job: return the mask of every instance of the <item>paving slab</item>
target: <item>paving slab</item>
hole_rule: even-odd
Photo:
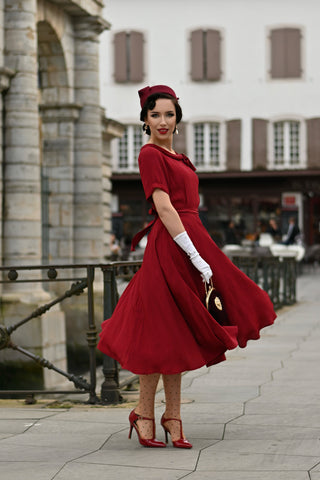
[[[75,462],[67,465],[55,476],[54,480],[81,480],[79,479],[94,480],[100,479],[107,480],[117,480],[121,479],[134,480],[142,480],[146,479],[151,480],[177,480],[185,477],[185,475],[189,473],[187,470],[171,469],[165,467],[165,465],[161,468],[139,467],[116,465],[105,465],[80,463]]]
[[[294,413],[272,414],[267,415],[251,414],[253,415],[247,414],[236,419],[229,423],[230,426],[235,424],[242,425],[256,425],[273,426],[287,426],[312,427],[320,429],[320,418],[319,412],[313,413],[313,415],[309,413],[307,409],[299,415],[297,415],[293,412]],[[319,431],[319,437],[320,435],[320,430]]]
[[[208,471],[194,472],[187,476],[187,480],[310,480],[308,474],[303,472],[289,471],[278,471],[280,470],[265,472],[267,471],[235,471],[237,472],[225,470],[222,472],[212,471]]]
[[[297,471],[306,472],[311,468],[319,461],[319,457],[305,456],[299,455],[268,454],[247,452],[239,453],[235,451],[230,452],[225,450],[217,452],[214,451],[214,447],[210,447],[201,453],[197,468],[197,472],[208,471],[220,471],[224,472],[226,468],[235,472],[247,471],[256,472],[267,471]]]
[[[277,425],[259,425],[255,424],[251,425],[245,424],[241,425],[237,425],[233,423],[230,423],[225,427],[224,440],[286,440],[290,439],[293,440],[297,439],[308,440],[312,439],[316,441],[319,439],[319,428],[288,426],[284,426],[280,423]]]
[[[7,440],[1,440],[0,457],[0,468],[3,462],[7,462],[9,458],[11,462],[36,462],[50,464],[60,464],[61,466],[66,462],[76,459],[87,453],[87,449],[81,449],[77,448],[77,442],[73,441],[71,445],[66,449],[62,448],[53,448],[43,444],[42,447],[26,445],[21,445],[18,440],[16,444],[7,444]],[[48,437],[50,437],[50,432],[48,432]]]
[[[1,461],[0,465],[1,469],[1,477],[5,480],[24,480],[28,479],[37,480],[52,480],[62,467],[62,464],[46,463],[39,461]]]

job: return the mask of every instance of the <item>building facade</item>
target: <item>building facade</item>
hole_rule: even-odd
[[[103,262],[109,253],[111,187],[110,140],[122,134],[122,125],[106,117],[100,101],[99,54],[100,33],[111,27],[103,14],[103,3],[99,0],[0,0],[0,164],[0,203],[0,253],[3,265],[83,264]],[[62,368],[66,363],[64,313],[55,311],[55,327],[50,330],[50,338],[46,337],[43,328],[49,314],[39,318],[37,327],[31,332],[17,333],[17,341],[43,355],[47,347],[53,353],[51,360]],[[2,285],[1,297],[2,324],[10,323],[11,312],[24,311],[20,304],[29,303],[28,309],[49,298],[41,284],[22,284],[16,285]],[[14,357],[0,356],[8,360]]]
[[[307,245],[320,243],[319,223],[320,219],[320,64],[317,54],[320,35],[316,19],[320,13],[320,6],[317,0],[308,0],[303,4],[297,0],[290,2],[283,0],[225,0],[199,0],[196,4],[191,0],[165,0],[159,4],[145,0],[110,2],[108,10],[113,28],[102,34],[101,53],[101,66],[102,103],[107,104],[110,115],[126,125],[125,136],[113,143],[113,201],[114,227],[118,235],[131,236],[148,217],[148,210],[139,181],[137,159],[140,146],[147,140],[141,130],[137,90],[147,85],[168,84],[176,90],[183,110],[183,121],[175,138],[175,150],[186,153],[197,167],[200,183],[200,211],[204,222],[213,238],[221,245],[225,244],[227,227],[231,219],[236,224],[239,240],[256,238],[257,232],[266,230],[270,219],[275,218],[284,235],[290,215],[296,217]]]

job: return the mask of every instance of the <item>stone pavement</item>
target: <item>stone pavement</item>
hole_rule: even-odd
[[[216,366],[188,373],[183,376],[183,406],[182,411],[185,433],[194,446],[192,450],[174,449],[171,444],[165,449],[149,449],[139,446],[134,431],[132,440],[128,440],[128,414],[134,404],[115,407],[82,406],[55,409],[40,405],[12,407],[8,401],[0,407],[0,478],[7,480],[79,480],[94,480],[98,478],[110,480],[171,480],[175,479],[204,480],[320,480],[320,385],[319,376],[320,354],[320,271],[302,275],[299,279],[298,290],[299,304],[281,310],[275,325],[264,330],[260,341],[250,342],[246,349],[236,349],[228,354],[228,360]],[[163,391],[157,393],[156,417],[158,423],[163,410]],[[164,435],[158,426],[158,438],[163,439]]]

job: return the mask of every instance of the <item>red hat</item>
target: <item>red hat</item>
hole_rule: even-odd
[[[140,99],[140,104],[142,109],[146,101],[149,96],[158,93],[163,93],[168,94],[175,98],[177,100],[179,99],[178,98],[173,90],[169,87],[165,85],[157,85],[150,87],[148,86],[138,91],[138,92]]]

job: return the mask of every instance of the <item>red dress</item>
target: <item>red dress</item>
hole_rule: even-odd
[[[159,188],[169,194],[172,204],[179,213],[184,226],[200,255],[211,266],[215,285],[221,296],[230,322],[229,326],[222,326],[213,319],[204,306],[204,285],[199,272],[194,267],[185,253],[174,241],[158,216],[150,231],[142,265],[121,296],[112,317],[103,322],[98,349],[119,362],[123,368],[137,374],[148,374],[153,373],[174,374],[199,368],[204,365],[210,366],[225,360],[225,352],[238,346],[245,347],[249,339],[258,339],[260,329],[272,324],[276,316],[268,295],[233,264],[216,245],[204,227],[198,215],[199,196],[198,191],[198,178],[190,161],[184,155],[173,154],[153,144],[147,144],[140,150],[139,167],[146,198],[151,202],[154,189]]]

